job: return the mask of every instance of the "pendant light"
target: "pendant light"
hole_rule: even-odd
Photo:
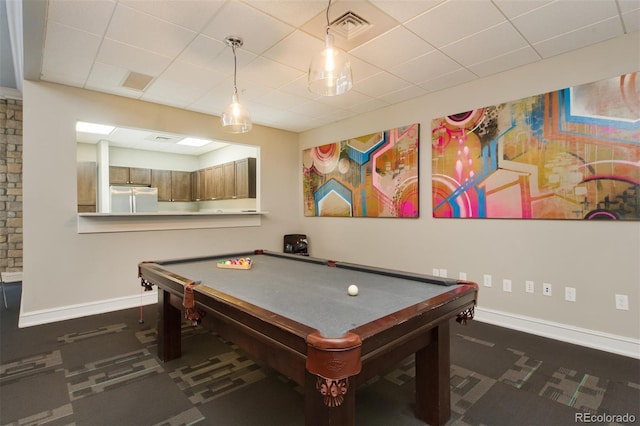
[[[222,114],[221,119],[222,126],[225,131],[232,133],[246,133],[250,131],[252,127],[252,123],[249,115],[242,105],[239,103],[236,78],[237,74],[237,62],[236,49],[242,46],[243,42],[242,38],[235,36],[227,36],[224,42],[232,48],[234,59],[234,73],[233,77],[234,91],[232,98],[232,102]]]
[[[331,4],[330,0],[326,12],[326,18],[327,22],[325,40],[325,49],[314,56],[309,67],[308,78],[308,89],[312,92],[324,96],[332,96],[344,94],[353,87],[351,67],[349,57],[345,53],[335,47],[333,37],[330,33],[329,11]]]

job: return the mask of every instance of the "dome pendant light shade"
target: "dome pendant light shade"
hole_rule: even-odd
[[[324,96],[332,96],[344,94],[352,88],[353,84],[350,60],[345,53],[334,47],[333,42],[333,36],[327,32],[325,39],[325,49],[314,56],[309,67],[308,80],[308,89],[312,92]]]
[[[232,98],[232,102],[221,115],[221,123],[224,130],[231,133],[246,133],[250,131],[252,127],[252,123],[249,115],[242,105],[239,102],[236,80],[237,70],[237,65],[236,48],[243,45],[243,41],[240,37],[232,36],[228,36],[225,41],[232,49],[234,57],[234,92]]]

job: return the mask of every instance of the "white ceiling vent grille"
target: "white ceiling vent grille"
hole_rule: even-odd
[[[151,81],[152,81],[153,77],[148,75],[143,74],[131,71],[127,76],[122,84],[122,88],[123,87],[139,91],[144,91]]]
[[[330,25],[333,32],[348,40],[351,40],[371,28],[371,24],[369,22],[352,11],[348,11],[333,21]]]
[[[163,134],[152,133],[143,139],[154,142],[167,143],[176,143],[185,137],[182,136]]]

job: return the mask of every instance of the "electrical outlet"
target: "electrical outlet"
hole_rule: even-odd
[[[576,289],[572,287],[565,287],[565,299],[566,301],[575,302],[576,300]]]
[[[512,292],[512,281],[509,279],[503,279],[503,291],[508,292]]]
[[[467,276],[466,272],[459,272],[459,279],[462,280],[467,280]]]
[[[492,276],[488,274],[484,274],[483,277],[483,283],[485,287],[492,287]]]
[[[629,310],[628,296],[627,295],[619,294],[615,294],[615,303],[616,309],[623,310]]]
[[[525,283],[525,291],[528,293],[534,293],[534,281],[528,280],[526,280]]]
[[[432,275],[435,276],[439,276],[440,270],[437,268],[433,268],[432,271]]]
[[[439,269],[439,276],[442,277],[447,278],[448,274],[448,273],[447,269]]]
[[[543,283],[543,295],[547,296],[551,296],[552,294],[552,285],[549,283]]]

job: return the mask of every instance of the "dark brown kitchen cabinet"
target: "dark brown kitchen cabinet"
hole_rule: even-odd
[[[167,201],[171,201],[171,170],[161,170],[153,169],[151,175],[151,187],[154,187],[158,189],[158,202]]]
[[[191,201],[202,201],[206,199],[205,176],[205,169],[195,171],[191,172],[191,190],[192,194]]]
[[[97,212],[97,162],[77,162],[77,204],[78,212],[80,213]]]
[[[192,189],[191,180],[191,172],[181,171],[171,171],[171,201],[190,202],[192,197],[191,193]]]
[[[235,185],[236,179],[235,172],[236,174],[236,166],[235,162],[231,162],[222,164],[223,168],[224,183],[223,190],[223,199],[232,199],[236,198],[236,189]]]
[[[111,185],[131,184],[132,185],[151,186],[151,169],[145,168],[126,167],[120,166],[109,166],[109,181]]]
[[[235,161],[235,176],[236,198],[256,198],[256,158],[244,158],[246,159]]]
[[[205,200],[219,200],[224,198],[224,173],[223,164],[215,166],[209,167],[204,170],[204,178],[205,196]]]
[[[151,186],[158,188],[158,201],[174,201],[187,202],[191,201],[191,172],[181,171],[161,170],[153,169],[151,175]]]

